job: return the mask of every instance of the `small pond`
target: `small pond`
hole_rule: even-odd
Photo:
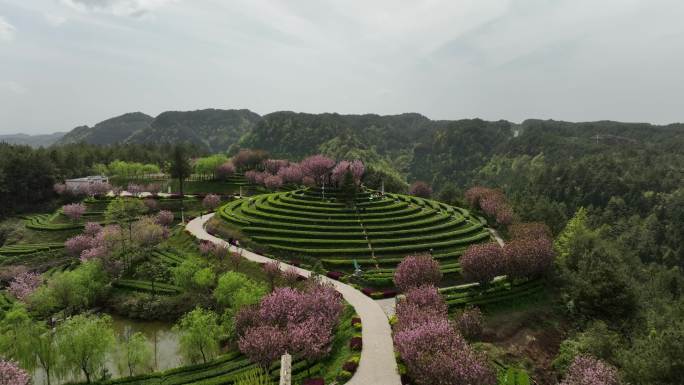
[[[162,322],[150,321],[138,321],[124,318],[117,316],[112,316],[114,330],[117,337],[124,334],[126,329],[130,328],[133,333],[138,332],[142,332],[147,337],[150,348],[155,358],[152,363],[151,371],[165,370],[183,365],[182,359],[178,353],[178,336],[172,330],[172,324]],[[120,372],[115,355],[111,354],[108,358],[107,367],[113,378],[127,376],[128,372]],[[46,384],[45,376],[43,370],[39,368],[33,374],[33,385],[42,385]],[[79,377],[66,376],[60,379],[54,379],[50,382],[54,385],[84,380]]]

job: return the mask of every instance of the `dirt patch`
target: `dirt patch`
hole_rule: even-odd
[[[526,368],[535,382],[539,384],[555,384],[557,380],[551,364],[558,352],[560,344],[567,334],[567,326],[558,310],[548,305],[543,306],[535,306],[524,309],[485,315],[485,327],[481,341],[494,347],[495,358],[508,365],[516,365]]]

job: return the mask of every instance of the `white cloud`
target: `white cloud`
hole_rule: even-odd
[[[47,13],[43,15],[47,23],[51,25],[56,27],[61,25],[65,23],[67,20],[67,18],[61,15]]]
[[[8,22],[1,16],[0,17],[0,41],[4,40],[5,41],[10,41],[14,39],[14,36],[16,28]]]
[[[109,13],[119,16],[128,16],[139,17],[170,3],[177,1],[175,0],[60,0],[66,5],[74,9],[81,11],[93,11]]]
[[[26,87],[21,84],[14,81],[0,81],[0,89],[9,91],[15,94],[22,95],[27,94],[29,91]]]

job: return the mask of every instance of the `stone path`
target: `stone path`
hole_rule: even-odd
[[[348,285],[323,276],[324,281],[332,283],[337,291],[342,294],[345,300],[354,307],[362,322],[362,329],[363,347],[358,368],[351,380],[345,384],[351,385],[397,385],[401,384],[394,355],[393,344],[390,328],[387,317],[380,305],[359,291]],[[194,219],[186,225],[186,230],[198,239],[210,241],[214,243],[228,245],[221,239],[213,236],[205,231],[204,226],[207,221],[213,217],[214,212]],[[273,260],[243,249],[242,250],[230,245],[231,252],[242,252],[242,256],[257,263],[265,263]],[[295,267],[281,262],[280,266],[283,270],[291,267],[297,270],[300,275],[307,277],[311,275],[310,271]]]

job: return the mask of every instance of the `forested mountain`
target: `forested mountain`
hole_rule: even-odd
[[[38,135],[16,134],[4,135],[0,135],[0,142],[4,142],[10,144],[27,145],[33,147],[46,147],[51,145],[55,143],[60,139],[67,133],[64,132],[55,132],[57,133]]]
[[[237,142],[243,134],[249,131],[260,118],[258,114],[245,109],[239,110],[206,109],[202,110],[182,112],[178,111],[170,111],[162,113],[153,120],[148,128],[139,130],[125,140],[129,143],[167,143],[188,142],[204,148],[211,152],[219,152],[224,151]]]
[[[237,142],[243,134],[249,131],[260,118],[259,115],[248,110],[232,110],[207,109],[194,111],[165,111],[155,118],[139,112],[129,113],[103,121],[92,127],[86,126],[78,126],[65,135],[56,144],[60,145],[81,142],[92,144],[108,145],[118,143],[173,143],[184,142],[194,144],[210,152],[217,152],[224,151]]]
[[[64,144],[84,142],[91,144],[98,144],[105,145],[123,142],[132,134],[137,131],[149,128],[153,118],[140,112],[129,113],[103,121],[92,127],[86,126],[80,126],[75,128],[59,140],[56,144]]]

